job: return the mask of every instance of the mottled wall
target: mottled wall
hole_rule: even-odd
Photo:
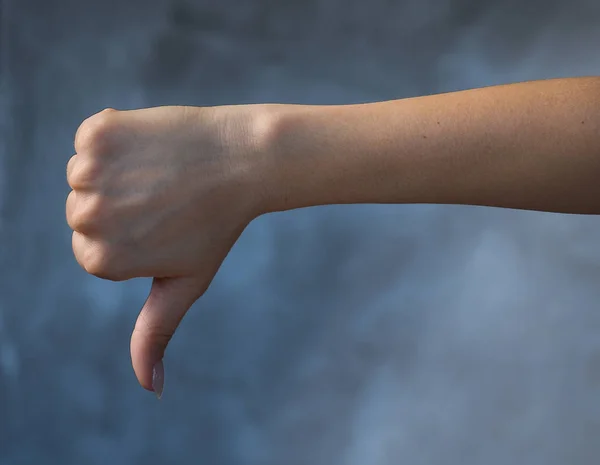
[[[249,227],[226,261],[209,292],[189,314],[167,352],[165,396],[160,402],[137,385],[129,360],[129,333],[150,286],[146,279],[114,284],[85,275],[71,256],[69,231],[64,219],[65,165],[73,151],[72,138],[80,121],[107,106],[123,109],[168,104],[208,105],[256,102],[344,103],[396,98],[530,79],[600,74],[600,4],[595,0],[548,1],[496,0],[189,0],[0,0],[0,270],[0,465],[188,464],[237,465],[336,465],[457,464],[591,465],[600,462],[600,218],[464,207],[414,206],[351,206],[308,209],[260,218]]]

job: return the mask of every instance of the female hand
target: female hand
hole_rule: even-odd
[[[165,348],[188,309],[206,290],[227,254],[248,223],[260,213],[261,179],[256,168],[262,139],[257,117],[259,105],[209,108],[181,107],[162,107],[129,111],[105,110],[85,120],[78,129],[75,139],[76,154],[68,162],[67,179],[72,189],[66,203],[67,222],[73,230],[72,243],[76,259],[87,272],[101,278],[118,281],[139,277],[154,277],[150,294],[139,315],[131,340],[131,356],[135,372],[141,385],[161,396],[164,375],[162,361]]]

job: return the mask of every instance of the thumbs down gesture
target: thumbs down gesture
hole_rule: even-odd
[[[76,260],[87,272],[100,278],[117,281],[140,277],[153,278],[151,291],[138,317],[131,339],[131,353],[133,368],[141,385],[161,397],[164,381],[163,354],[181,320],[192,305],[207,289],[229,251],[249,222],[261,213],[260,205],[264,186],[260,166],[263,136],[257,116],[260,106],[202,107],[163,107],[126,111],[107,109],[88,118],[80,125],[75,138],[75,154],[67,164],[67,181],[72,189],[66,203],[67,222],[73,231],[72,244]]]

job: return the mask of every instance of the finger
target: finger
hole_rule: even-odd
[[[67,195],[65,210],[66,208],[66,219],[67,223],[71,229],[75,231],[76,229],[75,225],[73,220],[76,207],[76,199],[77,193],[73,190]]]
[[[154,391],[159,399],[162,394],[164,379],[162,360],[167,346],[184,316],[189,309],[202,293],[202,284],[195,278],[155,278],[149,295],[137,319],[131,339],[131,355],[133,368],[140,383],[147,390]]]
[[[122,254],[110,247],[107,243],[90,237],[75,231],[72,236],[72,245],[74,254],[77,261],[84,270],[88,273],[99,278],[114,281],[124,281],[135,277],[129,266],[124,265]]]
[[[73,155],[69,160],[67,164],[66,171],[66,176],[67,182],[72,188],[72,177],[74,170],[75,165],[77,162],[77,155]]]
[[[85,271],[93,275],[97,275],[97,269],[101,266],[100,261],[102,252],[99,249],[99,244],[95,242],[89,237],[75,230],[72,235],[72,248],[76,260]]]
[[[79,126],[74,137],[74,147],[76,152],[78,153],[86,149],[86,140],[90,139],[90,134],[94,133],[99,127],[106,123],[107,117],[114,116],[118,111],[112,108],[105,108],[105,109],[86,118]]]
[[[105,223],[106,213],[105,202],[103,202],[101,197],[79,190],[73,190],[68,195],[66,201],[66,211],[67,223],[72,230],[87,235],[97,236],[102,233]]]

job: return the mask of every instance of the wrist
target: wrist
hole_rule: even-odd
[[[278,123],[283,105],[257,104],[247,105],[227,105],[202,108],[196,108],[199,115],[207,111],[218,133],[218,144],[223,144],[223,151],[226,160],[224,166],[226,174],[228,194],[241,209],[248,223],[259,216],[276,210],[274,206],[282,195],[284,183],[280,182],[282,166],[277,139]],[[205,118],[199,117],[199,128],[206,125]]]
[[[328,126],[324,109],[329,107],[312,105],[271,104],[262,106],[254,123],[256,138],[260,147],[260,173],[262,197],[261,202],[261,214],[283,211],[335,202],[326,195],[331,191],[334,171],[332,164],[335,157],[331,157],[331,148],[327,148],[327,131],[332,129]]]

